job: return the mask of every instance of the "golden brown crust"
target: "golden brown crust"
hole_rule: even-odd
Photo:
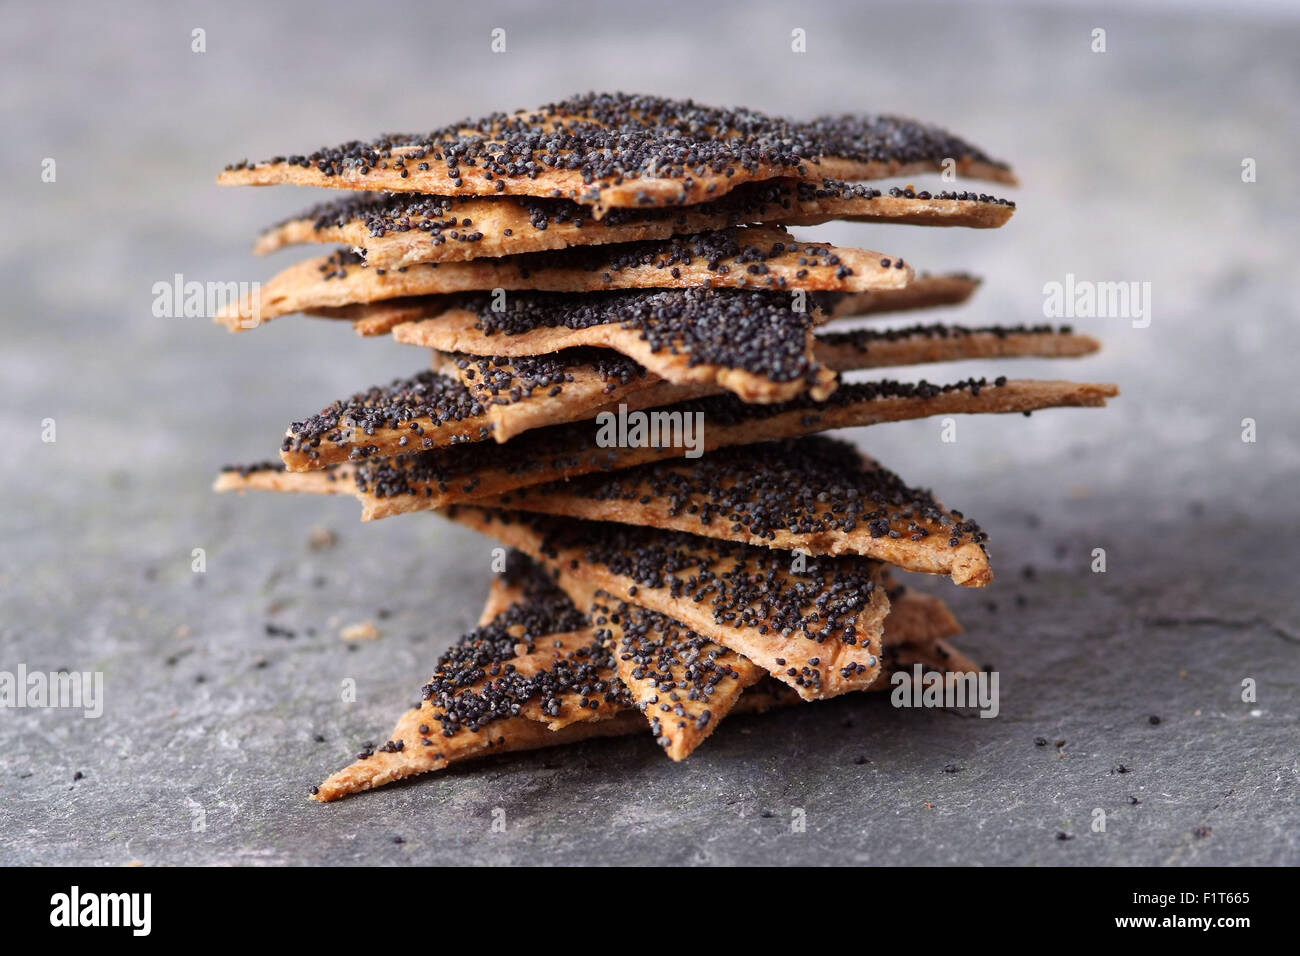
[[[319,257],[289,267],[260,287],[256,301],[249,297],[227,305],[214,318],[231,331],[242,331],[286,314],[408,297],[497,289],[580,293],[614,289],[711,287],[849,292],[903,289],[913,276],[912,269],[899,259],[868,250],[835,248],[826,244],[798,243],[787,232],[775,227],[755,225],[639,245],[581,248],[495,259],[422,264],[399,270],[372,268],[341,252]],[[744,253],[711,258],[710,248],[732,248],[736,243]],[[761,272],[752,271],[758,264],[748,250],[762,250]]]

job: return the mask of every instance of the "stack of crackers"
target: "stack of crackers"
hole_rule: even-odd
[[[1010,167],[944,130],[893,116],[849,115],[797,121],[646,96],[589,93],[538,109],[463,121],[425,135],[392,136],[227,168],[218,179],[224,185],[298,184],[352,191],[267,230],[254,245],[259,254],[306,242],[338,247],[289,268],[216,318],[236,332],[293,312],[351,323],[360,336],[391,336],[422,351],[412,376],[341,399],[289,426],[276,462],[224,469],[217,489],[349,494],[361,500],[364,520],[431,510],[495,539],[488,600],[478,627],[450,646],[388,740],[312,790],[325,801],[484,754],[648,731],[673,761],[689,756],[729,713],[755,712],[889,686],[892,672],[922,667],[954,678],[976,669],[948,640],[961,629],[942,600],[904,588],[891,569],[947,576],[964,588],[992,581],[985,534],[976,523],[825,431],[930,416],[1100,406],[1117,391],[1112,385],[999,377],[934,384],[845,374],[960,359],[1084,356],[1099,344],[1066,328],[874,322],[908,310],[960,305],[979,285],[972,276],[920,274],[899,254],[806,241],[787,230],[835,220],[995,229],[1012,217],[1014,202],[966,189],[934,192],[866,183],[927,172],[1014,185]]]

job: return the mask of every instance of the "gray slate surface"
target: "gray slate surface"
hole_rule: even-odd
[[[0,670],[102,670],[108,704],[99,721],[62,711],[0,710],[0,863],[717,863],[1300,863],[1296,473],[1300,466],[1294,361],[1300,347],[1293,170],[1300,124],[1300,31],[1295,20],[999,8],[989,12],[915,4],[847,10],[747,4],[744,18],[705,6],[591,10],[392,2],[380,27],[302,3],[229,5],[221,12],[171,3],[146,16],[95,4],[29,6],[6,14],[2,42],[4,347],[0,352],[4,506],[0,513]],[[884,699],[842,699],[775,716],[730,720],[691,761],[672,766],[647,736],[486,761],[326,807],[307,802],[306,789],[348,761],[362,739],[383,740],[447,643],[475,619],[487,584],[488,543],[427,516],[361,526],[352,501],[213,497],[207,486],[220,463],[271,457],[283,424],[369,382],[408,373],[420,363],[400,345],[358,341],[347,328],[289,318],[251,335],[230,336],[201,320],[151,317],[153,282],[265,278],[296,255],[256,262],[245,250],[257,228],[317,198],[299,190],[219,191],[211,181],[223,163],[537,102],[589,88],[637,89],[800,114],[885,108],[948,124],[1017,164],[1020,209],[1007,229],[991,233],[838,225],[816,235],[895,253],[933,269],[968,268],[988,279],[961,321],[1037,321],[1045,282],[1077,277],[1153,282],[1154,320],[1147,330],[1104,318],[1076,323],[1107,340],[1103,355],[1067,365],[1020,362],[1011,373],[1118,381],[1125,394],[1106,411],[960,421],[958,443],[942,444],[935,421],[884,426],[853,436],[910,480],[927,484],[989,529],[999,580],[984,594],[922,582],[948,599],[968,631],[961,644],[1003,675],[999,719],[891,709]],[[383,630],[379,641],[348,647],[337,628],[369,618]],[[1009,371],[1009,362],[923,370],[931,380]],[[311,552],[307,537],[318,524],[339,532],[335,549]],[[789,53],[791,28],[808,30],[809,54]],[[487,52],[494,26],[507,29],[508,54]],[[1108,54],[1088,52],[1095,26],[1108,29]],[[1257,158],[1259,182],[1240,182],[1244,156]],[[1093,548],[1107,549],[1108,573],[1088,570]],[[265,636],[267,621],[299,630],[296,639]],[[189,52],[192,28],[207,30],[207,53]],[[1243,417],[1257,419],[1258,442],[1239,440]],[[57,183],[39,182],[45,156],[57,159]],[[1110,814],[1106,833],[1089,832],[1094,807]],[[1240,701],[1242,679],[1257,680],[1258,702]],[[57,420],[57,443],[40,442],[44,418]],[[357,680],[357,702],[339,701],[344,678]],[[208,571],[191,573],[191,549],[202,547]],[[792,809],[805,810],[807,832],[791,833]],[[490,832],[494,807],[506,810],[506,832]]]

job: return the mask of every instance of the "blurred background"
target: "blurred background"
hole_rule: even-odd
[[[782,855],[806,862],[1297,862],[1296,476],[1300,467],[1294,356],[1300,353],[1294,164],[1300,153],[1300,14],[1295,3],[871,3],[441,4],[393,0],[375,8],[300,2],[112,6],[78,3],[7,8],[0,31],[3,203],[0,459],[0,669],[104,671],[107,710],[97,722],[60,712],[0,711],[0,862],[637,861],[744,861],[773,851],[782,834],[754,826],[758,810],[809,805],[809,835]],[[942,444],[937,420],[879,426],[851,436],[883,462],[984,525],[999,579],[985,595],[941,590],[969,631],[962,646],[1003,672],[1003,716],[993,722],[894,712],[874,702],[837,703],[766,726],[725,727],[686,767],[670,767],[647,741],[610,742],[473,769],[328,808],[305,805],[306,789],[348,761],[361,740],[382,740],[444,646],[476,618],[487,583],[488,542],[426,516],[361,525],[352,499],[213,496],[208,486],[221,464],[274,458],[284,426],[361,387],[413,373],[426,361],[406,346],[357,338],[347,325],[290,317],[237,337],[202,319],[152,316],[155,282],[263,280],[314,249],[251,257],[256,232],[325,195],[305,188],[219,189],[213,179],[225,164],[547,102],[588,88],[648,92],[801,117],[841,111],[893,111],[945,125],[1016,167],[1021,188],[982,187],[1019,203],[1011,223],[993,232],[833,223],[802,234],[902,256],[921,269],[973,271],[986,283],[965,308],[924,317],[971,324],[1043,322],[1044,284],[1076,278],[1151,283],[1150,327],[1115,318],[1073,321],[1105,342],[1100,355],[1072,362],[1006,361],[901,370],[900,377],[1062,377],[1119,383],[1123,395],[1107,409],[959,419],[957,443]],[[1130,816],[1123,837],[1054,841],[1112,803]],[[519,795],[519,830],[489,840],[484,815],[505,788]],[[338,640],[339,627],[373,618],[383,637],[362,647]],[[1260,680],[1257,706],[1239,701],[1244,676]],[[356,679],[358,701],[340,704],[338,682]],[[1090,571],[1093,548],[1107,549],[1107,574]],[[867,835],[878,822],[897,835],[885,845]],[[791,52],[791,30],[805,30],[807,53]],[[506,30],[506,53],[490,52],[493,29]],[[206,573],[191,571],[193,548],[205,549]],[[1113,776],[1125,759],[1147,776]],[[1070,745],[1034,749],[1037,734]],[[1142,811],[1124,799],[1149,787]]]

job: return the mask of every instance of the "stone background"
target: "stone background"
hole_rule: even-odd
[[[0,459],[0,669],[103,671],[106,711],[98,721],[60,710],[0,710],[0,863],[176,864],[774,862],[1124,864],[1300,863],[1298,654],[1296,370],[1300,341],[1296,254],[1300,26],[1287,4],[1214,8],[810,4],[447,4],[388,1],[370,13],[316,4],[31,5],[6,12],[0,38],[3,197]],[[900,255],[928,269],[972,269],[988,282],[956,321],[1040,321],[1044,283],[1065,277],[1152,282],[1153,322],[1144,330],[1116,318],[1077,322],[1107,342],[1103,354],[1067,365],[1030,361],[916,370],[934,381],[970,374],[1083,377],[1122,384],[1111,409],[960,420],[957,443],[941,444],[935,420],[880,426],[852,436],[911,481],[931,486],[990,530],[998,580],[985,594],[939,589],[967,627],[961,646],[1002,673],[999,719],[891,709],[884,699],[841,699],[776,716],[730,720],[687,764],[671,765],[647,736],[485,761],[326,807],[305,800],[308,787],[348,761],[362,739],[382,741],[445,645],[474,621],[487,585],[488,543],[430,517],[361,525],[352,500],[214,497],[207,488],[218,465],[272,457],[284,425],[355,389],[421,365],[402,345],[357,339],[347,327],[290,317],[252,335],[230,336],[202,320],[152,317],[155,281],[265,279],[299,253],[257,262],[246,250],[257,229],[317,199],[298,189],[219,191],[212,180],[224,163],[541,102],[591,88],[623,88],[801,115],[876,108],[945,123],[1016,165],[1023,181],[1013,222],[996,233],[840,224],[815,235]],[[338,627],[370,618],[381,639],[349,647]],[[338,532],[333,550],[307,548],[316,526]],[[791,28],[807,29],[808,54],[789,52]],[[495,26],[507,29],[508,54],[488,53]],[[340,704],[339,681],[355,678],[359,700]],[[1089,52],[1092,28],[1107,29],[1108,52]],[[1242,157],[1257,159],[1258,183],[1241,182]],[[40,182],[42,158],[57,159],[57,183]],[[1088,569],[1095,547],[1107,549],[1108,573]],[[190,52],[192,28],[206,29],[207,53]],[[507,832],[489,832],[494,807],[507,810]],[[1089,832],[1095,807],[1110,815],[1106,833]],[[191,573],[191,550],[206,549],[207,573]],[[1240,440],[1244,417],[1257,420],[1258,442]],[[56,419],[57,443],[41,442],[42,419]],[[1242,679],[1257,681],[1257,703],[1241,702]],[[265,635],[267,622],[298,630],[294,639]],[[793,809],[806,811],[807,833],[790,833]]]

